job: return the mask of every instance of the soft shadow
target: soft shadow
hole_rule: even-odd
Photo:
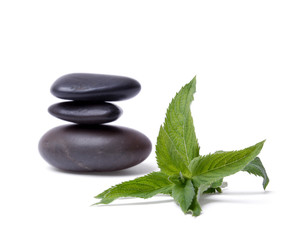
[[[235,192],[225,191],[221,194],[226,195],[231,195],[229,196],[234,195],[234,196],[236,195],[240,195],[244,196],[249,195],[262,195],[271,194],[274,192],[272,191],[256,191],[258,192],[254,191],[250,192],[246,191],[239,191]]]
[[[93,176],[104,176],[108,177],[125,176],[139,176],[150,173],[150,172],[158,170],[154,165],[143,163],[139,164],[139,165],[131,167],[127,169],[109,172],[74,172],[66,171],[58,169],[51,167],[50,168],[51,171],[61,173],[74,175]]]
[[[223,191],[222,193],[208,194],[204,194],[200,196],[199,195],[199,200],[198,200],[202,208],[203,208],[208,205],[216,203],[222,203],[241,204],[249,204],[253,202],[255,203],[255,200],[244,198],[233,199],[235,198],[228,199],[224,198],[218,199],[219,195],[221,195],[221,197],[228,196],[243,196],[241,197],[248,196],[252,196],[272,194],[274,192],[270,191],[261,191],[257,192],[253,191],[254,192],[242,191],[233,192],[227,191]]]
[[[167,200],[150,201],[142,202],[130,203],[126,203],[106,204],[92,205],[94,206],[99,207],[103,207],[120,206],[125,206],[142,205],[150,205],[154,204],[167,203],[175,201],[173,199],[169,199]]]

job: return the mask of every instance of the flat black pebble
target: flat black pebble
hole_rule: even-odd
[[[106,123],[114,121],[119,118],[122,113],[122,110],[114,104],[106,103],[85,102],[70,101],[66,102],[57,103],[52,105],[48,108],[48,112],[54,116],[60,119],[80,124],[99,124]]]
[[[85,101],[114,101],[125,100],[133,97],[138,94],[141,88],[139,82],[133,79],[126,77],[110,75],[98,74],[76,73],[68,74],[61,77],[55,81],[51,88],[51,93],[55,96],[59,98],[72,100]]]
[[[47,132],[41,139],[39,143],[39,150],[41,155],[48,163],[57,168],[68,171],[81,172],[94,171],[103,172],[120,170],[131,167],[140,163],[148,157],[151,151],[152,146],[150,140],[143,134],[133,129],[123,127],[104,125],[87,126],[83,125],[75,125],[74,124],[56,127]]]

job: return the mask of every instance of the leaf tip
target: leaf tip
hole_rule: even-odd
[[[266,190],[267,185],[268,187],[269,182],[269,178],[267,178],[267,179],[263,181],[263,189]]]
[[[196,86],[196,74],[191,81],[190,83],[195,86]]]
[[[255,145],[256,146],[260,147],[260,151],[261,151],[263,147],[265,142],[266,142],[266,139],[260,142]]]
[[[96,202],[98,203],[91,204],[90,207],[92,207],[100,204],[100,202]]]
[[[103,198],[102,197],[101,194],[97,194],[99,195],[94,196],[94,198],[99,199]]]

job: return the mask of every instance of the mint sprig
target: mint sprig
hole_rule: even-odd
[[[156,155],[157,161],[160,171],[151,173],[142,177],[116,185],[96,196],[101,201],[95,204],[108,204],[117,199],[123,197],[128,197],[149,198],[159,194],[165,194],[173,197],[184,213],[190,213],[194,216],[200,215],[201,209],[198,199],[198,195],[208,193],[221,192],[224,177],[234,174],[239,171],[245,171],[249,173],[263,178],[263,188],[265,189],[269,182],[269,178],[258,156],[263,146],[264,141],[258,143],[250,147],[237,151],[218,151],[212,154],[204,155],[199,155],[199,146],[196,136],[190,109],[191,102],[193,101],[193,96],[196,90],[196,76],[192,81],[185,85],[176,95],[172,100],[167,110],[165,121],[160,128],[156,146]]]

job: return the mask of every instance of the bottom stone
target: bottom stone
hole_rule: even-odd
[[[152,147],[150,140],[143,134],[133,129],[123,127],[104,125],[92,126],[70,125],[64,125],[49,130],[41,139],[39,143],[39,150],[41,155],[48,163],[57,168],[62,170],[79,172],[88,171],[94,171],[103,172],[120,170],[134,166],[145,160],[150,154]]]

